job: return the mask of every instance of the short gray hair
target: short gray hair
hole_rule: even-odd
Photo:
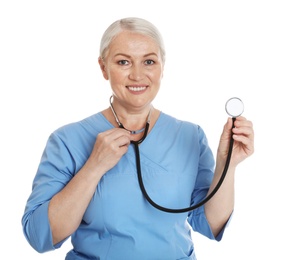
[[[101,39],[100,46],[100,58],[104,59],[108,49],[111,42],[121,31],[126,30],[137,33],[147,36],[151,37],[159,46],[160,47],[161,57],[164,64],[165,60],[166,53],[165,52],[165,48],[162,36],[157,27],[150,22],[144,19],[135,17],[127,17],[129,18],[124,18],[116,21],[111,24],[106,30],[103,35]]]

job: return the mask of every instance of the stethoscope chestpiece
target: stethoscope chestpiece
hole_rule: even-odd
[[[244,109],[244,105],[241,99],[240,99],[236,97],[232,97],[227,101],[225,105],[225,109],[228,115],[234,118],[238,117],[239,116],[243,113]]]

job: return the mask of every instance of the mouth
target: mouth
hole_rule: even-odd
[[[127,86],[128,89],[133,92],[141,92],[145,90],[146,90],[147,86]]]

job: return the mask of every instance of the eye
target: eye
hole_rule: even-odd
[[[119,60],[118,63],[120,65],[127,65],[130,63],[126,60]]]
[[[153,65],[155,62],[152,60],[146,60],[145,63],[147,65]]]

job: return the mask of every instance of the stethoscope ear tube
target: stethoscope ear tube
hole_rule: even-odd
[[[143,183],[142,177],[140,160],[139,145],[140,142],[133,142],[135,150],[136,158],[136,163],[138,179],[140,188],[142,192],[142,193],[148,202],[154,207],[162,211],[170,213],[182,213],[191,211],[203,205],[211,199],[219,189],[223,182],[227,173],[229,166],[231,158],[233,148],[234,140],[232,136],[232,130],[234,127],[234,123],[237,117],[233,117],[232,119],[233,125],[232,123],[231,135],[230,139],[229,148],[225,165],[221,176],[217,184],[209,195],[199,203],[189,207],[185,208],[176,209],[172,209],[161,206],[157,204],[151,199],[146,190]]]

